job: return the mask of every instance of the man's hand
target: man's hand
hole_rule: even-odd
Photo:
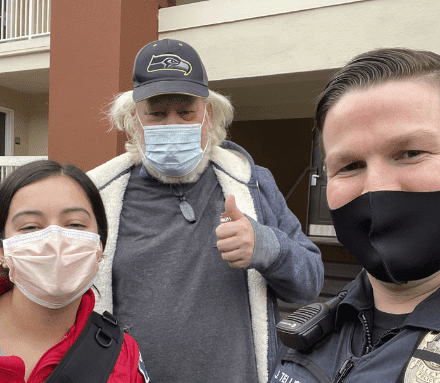
[[[228,195],[225,201],[225,212],[231,219],[231,221],[220,224],[216,230],[216,234],[219,240],[217,242],[217,247],[222,253],[223,260],[227,261],[232,268],[245,268],[251,263],[254,247],[254,230],[252,225],[248,218],[240,211],[236,205],[234,195]]]

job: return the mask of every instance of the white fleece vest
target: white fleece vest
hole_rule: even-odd
[[[113,309],[112,288],[112,265],[115,252],[119,225],[119,218],[121,213],[124,193],[130,176],[130,171],[105,186],[108,182],[133,165],[141,164],[130,155],[126,153],[111,160],[87,173],[101,191],[107,215],[108,225],[108,237],[103,259],[95,284],[99,292],[96,296],[95,311],[101,313],[106,310],[112,313]],[[225,197],[231,193],[235,196],[237,207],[245,214],[257,221],[257,215],[252,197],[248,188],[245,184],[249,182],[251,175],[251,166],[246,157],[237,151],[228,150],[218,147],[212,149],[211,160],[233,177],[214,167],[215,173],[222,188]],[[268,344],[267,289],[266,283],[260,273],[254,269],[249,269],[248,274],[248,283],[253,335],[259,383],[266,383],[268,379]]]

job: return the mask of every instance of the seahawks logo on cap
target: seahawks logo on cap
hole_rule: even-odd
[[[153,72],[161,70],[175,70],[184,72],[185,76],[189,74],[192,70],[191,64],[177,55],[171,54],[165,54],[156,56],[154,54],[147,68],[147,72]]]

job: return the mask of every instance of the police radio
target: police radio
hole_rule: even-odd
[[[312,303],[297,310],[281,321],[276,325],[277,333],[284,345],[288,347],[299,351],[305,353],[309,352],[323,344],[333,332],[336,313],[337,308],[340,302],[344,299],[348,292],[347,290],[343,290],[335,297],[324,303]]]

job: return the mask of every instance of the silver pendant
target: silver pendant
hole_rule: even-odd
[[[180,207],[180,209],[182,213],[186,220],[192,223],[194,223],[196,220],[194,211],[190,204],[184,199],[184,196],[182,200],[181,198]]]

